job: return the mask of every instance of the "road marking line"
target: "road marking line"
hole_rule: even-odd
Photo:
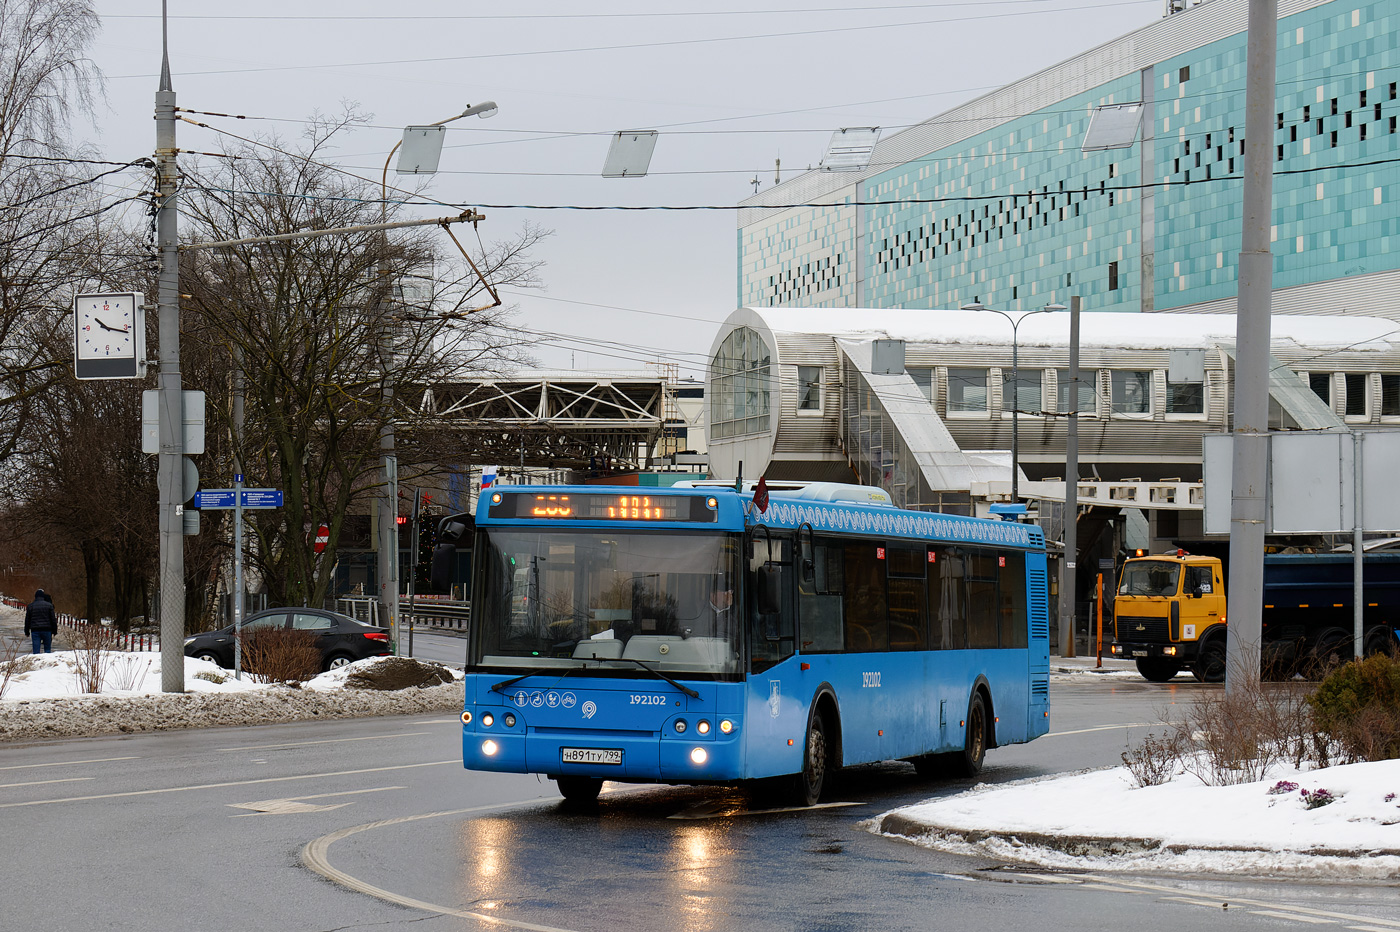
[[[226,805],[232,808],[240,808],[254,811],[236,814],[229,817],[243,817],[262,814],[289,814],[327,811],[344,807],[352,803],[344,803],[333,805],[316,805],[301,801],[306,800],[405,789],[402,785],[350,791],[265,800]]]
[[[1122,728],[1147,727],[1155,727],[1153,723],[1124,723],[1120,724],[1107,725],[1069,731],[1057,732],[1052,731],[1042,737],[1049,737],[1082,734]]]
[[[401,734],[383,735],[338,739],[332,739],[302,742],[292,742],[280,744],[247,746],[243,747],[220,748],[216,749],[221,752],[242,751],[260,749],[270,749],[289,748],[336,743],[389,739],[413,736],[422,736],[429,733],[403,733]]]
[[[111,758],[56,762],[35,764],[15,765],[0,767],[0,770],[10,770],[32,768],[62,766],[141,759],[135,756],[126,757],[115,757]]]
[[[0,784],[0,788],[21,787],[39,785],[47,785],[55,783],[78,782],[88,781],[95,778],[85,777],[83,778],[66,778],[25,782],[8,784]]]
[[[1222,901],[1205,899],[1194,896],[1185,895],[1181,896],[1163,896],[1159,898],[1164,901],[1170,901],[1216,909],[1223,909]],[[1144,893],[1147,891],[1136,891],[1135,892]]]
[[[1376,926],[1353,925],[1346,928],[1360,932],[1393,932],[1393,929],[1374,927]]]
[[[795,806],[765,809],[735,809],[731,811],[725,811],[727,807],[722,801],[715,803],[701,803],[680,812],[666,817],[670,819],[693,820],[727,817],[764,815],[832,808],[862,806],[867,804],[855,802],[831,802],[815,804],[811,806]]]
[[[333,843],[363,831],[434,818],[522,807],[554,800],[528,800],[516,802],[488,805],[395,818],[343,829],[318,838],[307,844],[302,851],[302,861],[305,866],[331,881],[388,902],[438,914],[461,918],[472,918],[488,924],[533,932],[573,932],[571,930],[508,919],[470,910],[445,907],[393,893],[360,880],[331,865],[328,858],[328,850]]]
[[[1273,918],[1277,918],[1315,924],[1334,924],[1334,920],[1307,917],[1285,912],[1272,910],[1250,910],[1251,914]]]
[[[383,772],[453,764],[460,766],[460,757],[450,760],[332,772],[265,778],[186,786],[75,797],[0,804],[0,809],[48,804],[77,802],[154,795],[177,792],[251,785]]]
[[[1400,929],[1400,921],[1395,921],[1299,906],[1280,906],[1276,903],[1240,898],[1231,898],[1226,901],[1233,907],[1254,907],[1262,909],[1286,910],[1290,913],[1289,918],[1297,918],[1302,915],[1353,922],[1368,923],[1376,927],[1383,927],[1384,932],[1395,932]],[[1181,895],[1181,889],[1155,884],[1114,879],[1098,875],[1084,874],[1085,881],[1123,885],[1125,887],[1131,887],[1144,892],[1155,892],[1171,895]]]

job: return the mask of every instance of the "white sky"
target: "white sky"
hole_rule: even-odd
[[[833,129],[876,124],[891,132],[1152,22],[1161,15],[1162,0],[870,0],[858,5],[819,0],[761,0],[739,15],[744,4],[677,0],[574,2],[539,0],[488,6],[419,0],[390,5],[362,2],[169,0],[172,79],[182,108],[272,118],[273,122],[203,119],[242,134],[275,132],[292,141],[303,127],[294,121],[352,100],[376,119],[343,141],[340,162],[376,179],[404,124],[438,122],[485,98],[499,102],[498,116],[453,123],[431,195],[451,203],[604,206],[716,206],[728,208],[773,180],[774,158],[782,158],[784,178],[819,160]],[[566,335],[535,351],[542,366],[633,369],[659,359],[695,367],[736,300],[736,219],[734,211],[628,212],[488,209],[483,238],[505,237],[527,220],[556,231],[540,249],[546,292],[521,298],[520,325],[542,334]],[[149,156],[154,146],[152,112],[160,45],[158,0],[94,0],[104,27],[92,55],[107,76],[108,107],[79,134],[94,141],[105,158]],[[599,177],[612,131],[650,128],[662,131],[647,178],[622,180]],[[221,147],[218,134],[181,123],[180,147],[208,151]]]

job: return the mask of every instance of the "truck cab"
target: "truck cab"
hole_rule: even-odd
[[[1114,601],[1114,641],[1110,649],[1113,656],[1135,660],[1139,672],[1151,682],[1166,682],[1187,668],[1202,682],[1220,682],[1224,680],[1226,604],[1221,561],[1213,557],[1192,555],[1181,549],[1164,554],[1135,557],[1124,562]]]

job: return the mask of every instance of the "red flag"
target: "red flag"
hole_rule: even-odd
[[[753,502],[761,514],[765,512],[769,502],[769,496],[765,478],[760,476],[753,495]]]

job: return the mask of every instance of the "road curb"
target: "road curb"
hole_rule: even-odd
[[[1018,831],[963,830],[920,821],[895,812],[881,816],[878,825],[878,833],[901,837],[914,841],[932,836],[973,844],[989,841],[1000,841],[1012,846],[1033,846],[1051,849],[1075,857],[1107,857],[1164,853],[1177,855],[1192,852],[1278,853],[1277,849],[1256,847],[1165,844],[1159,839],[1136,837],[1103,837],[1076,835],[1063,835]],[[1357,859],[1381,856],[1400,856],[1400,849],[1377,849],[1363,851],[1317,848],[1296,850],[1291,853],[1310,856]]]

